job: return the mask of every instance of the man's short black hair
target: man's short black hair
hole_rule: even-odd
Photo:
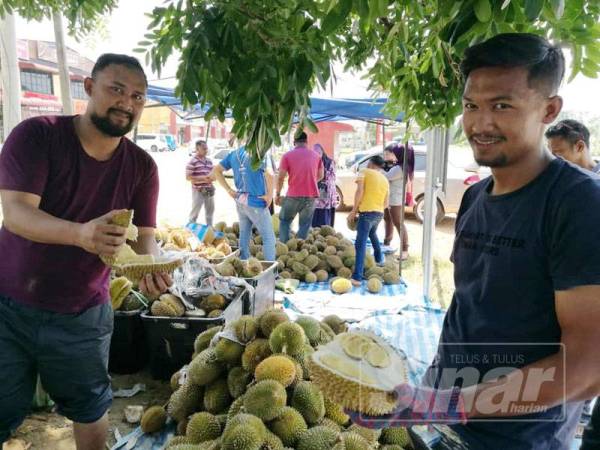
[[[302,143],[306,143],[308,139],[307,136],[308,135],[304,132],[299,132],[301,133],[296,134],[294,138],[294,142]]]
[[[369,157],[369,162],[381,168],[382,167],[385,165],[385,162],[382,156],[380,155],[375,155],[370,158]]]
[[[147,87],[148,84],[147,78],[143,68],[140,63],[139,60],[131,56],[122,54],[106,53],[99,57],[94,66],[91,73],[91,77],[95,79],[98,72],[100,72],[108,66],[113,64],[125,66],[130,69],[139,71],[143,76]]]
[[[201,139],[200,139],[195,142],[195,146],[198,147],[200,145],[207,145],[207,142],[205,140]]]
[[[506,33],[497,35],[483,42],[470,47],[466,51],[460,67],[465,81],[473,70],[488,67],[504,67],[508,68],[523,67],[528,69],[528,85],[548,96],[556,95],[563,78],[565,70],[565,62],[563,53],[560,47],[553,45],[541,36],[525,33]]]
[[[590,145],[590,133],[587,127],[580,122],[570,119],[565,119],[550,127],[546,130],[545,136],[547,139],[557,137],[564,139],[572,145],[574,145],[581,139],[589,149]]]

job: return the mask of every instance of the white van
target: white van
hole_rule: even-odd
[[[161,152],[169,150],[167,141],[166,136],[162,134],[141,133],[137,135],[135,143],[144,150],[154,152]]]

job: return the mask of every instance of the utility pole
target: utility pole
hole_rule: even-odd
[[[73,115],[73,107],[70,86],[70,78],[65,44],[64,41],[64,34],[62,18],[60,11],[53,11],[53,20],[55,39],[56,50],[61,90],[61,96],[63,107],[63,114],[68,115]]]
[[[15,19],[13,15],[7,13],[3,18],[0,18],[0,62],[1,70],[2,108],[3,135],[5,139],[13,128],[21,121],[21,107],[20,100],[21,88],[16,49],[16,42]]]

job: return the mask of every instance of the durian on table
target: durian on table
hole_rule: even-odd
[[[325,396],[348,409],[372,415],[382,415],[391,412],[396,407],[395,386],[408,382],[408,370],[406,362],[391,346],[375,334],[359,331],[338,334],[331,342],[321,346],[310,357],[309,364],[312,381],[322,390]]]
[[[175,257],[160,257],[156,258],[152,255],[138,255],[128,244],[124,244],[116,255],[112,256],[100,255],[101,260],[107,265],[112,267],[118,275],[121,275],[134,282],[138,282],[141,278],[147,274],[162,272],[171,272],[175,269],[183,264],[183,259]],[[110,223],[116,225],[127,227],[126,238],[130,241],[136,241],[138,236],[138,231],[136,226],[132,222],[134,210],[127,210],[113,216]]]

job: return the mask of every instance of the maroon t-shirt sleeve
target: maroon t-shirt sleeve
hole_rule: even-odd
[[[156,228],[156,217],[159,188],[159,179],[157,166],[152,159],[147,162],[147,167],[144,175],[141,179],[132,200],[131,207],[134,211],[134,216],[133,223],[139,227],[147,227]]]
[[[38,120],[30,120],[22,122],[14,128],[8,137],[0,153],[0,189],[31,193],[42,196],[47,181],[49,170],[49,163],[48,146],[44,143],[46,131],[43,123]]]

